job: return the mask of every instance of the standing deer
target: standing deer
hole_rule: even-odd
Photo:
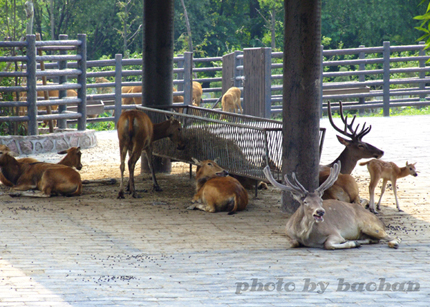
[[[241,104],[241,91],[239,88],[235,87],[230,87],[227,91],[222,97],[222,111],[226,112],[239,113],[239,110],[243,115],[243,110]],[[221,115],[220,119],[224,119],[226,117],[223,115]]]
[[[121,165],[120,164],[121,178],[120,189],[118,194],[118,198],[124,198],[124,187],[123,183],[125,166],[125,159],[128,153],[129,157],[128,164],[129,173],[128,190],[134,198],[138,198],[134,182],[134,171],[136,163],[140,157],[143,149],[146,153],[152,177],[154,191],[162,191],[156,180],[152,155],[153,147],[152,143],[163,138],[169,137],[171,141],[177,144],[177,149],[181,150],[185,148],[182,136],[182,127],[180,122],[172,117],[162,123],[153,124],[147,114],[139,110],[130,110],[122,112],[117,124],[117,130],[119,141]]]
[[[344,124],[344,129],[338,128],[334,123],[331,113],[331,106],[329,101],[328,106],[328,114],[331,125],[337,131],[351,139],[349,140],[345,139],[338,135],[337,137],[340,143],[346,146],[345,148],[339,156],[331,163],[324,166],[320,166],[319,179],[319,183],[322,184],[328,177],[330,173],[330,169],[335,163],[340,162],[342,166],[337,180],[333,185],[333,186],[326,190],[323,196],[323,199],[337,199],[342,201],[360,203],[359,191],[358,186],[354,178],[350,175],[359,160],[365,158],[380,158],[384,153],[383,151],[370,144],[363,142],[362,138],[370,132],[372,126],[366,127],[366,122],[363,126],[360,132],[358,132],[360,125],[359,123],[354,130],[353,126],[356,116],[353,117],[352,121],[348,125],[348,116],[343,116],[343,109],[341,101],[340,104],[340,111],[341,119]]]
[[[397,210],[400,212],[404,211],[400,209],[398,200],[397,195],[397,187],[396,183],[397,179],[405,177],[411,175],[415,177],[418,176],[415,167],[415,163],[409,165],[407,161],[405,167],[399,168],[395,163],[391,162],[386,162],[377,159],[373,159],[366,162],[359,163],[363,166],[366,164],[371,178],[369,185],[369,210],[377,215],[377,211],[375,210],[374,193],[376,186],[382,177],[383,181],[381,189],[381,193],[376,209],[380,211],[380,206],[383,194],[384,194],[387,182],[387,181],[391,181],[395,198]]]
[[[294,172],[292,175],[293,183],[285,176],[285,185],[278,183],[273,177],[267,165],[263,171],[268,180],[276,187],[281,190],[291,192],[293,196],[300,204],[300,206],[287,221],[286,228],[286,233],[292,247],[306,246],[309,247],[316,247],[328,249],[342,249],[358,247],[362,244],[370,244],[377,243],[382,239],[388,241],[388,246],[392,248],[398,248],[400,243],[400,239],[393,238],[386,233],[384,224],[381,220],[358,204],[352,204],[332,199],[323,201],[321,197],[326,189],[328,189],[336,180],[340,170],[340,163],[335,163],[330,171],[329,177],[313,192],[308,192],[298,181]]]

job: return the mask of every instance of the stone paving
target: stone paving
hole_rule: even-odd
[[[29,199],[15,199],[6,195],[0,196],[0,306],[233,306],[430,306],[430,221],[429,198],[430,116],[360,119],[359,123],[366,120],[372,124],[372,131],[363,140],[385,150],[384,160],[403,164],[407,161],[418,162],[419,178],[407,177],[398,181],[400,204],[405,212],[396,212],[391,190],[385,192],[382,219],[387,222],[389,231],[403,238],[399,250],[389,249],[385,243],[348,250],[330,251],[308,248],[288,249],[283,230],[287,215],[279,210],[279,202],[253,205],[249,210],[232,216],[185,210],[179,206],[154,203],[142,206],[142,200],[101,201],[93,195],[65,199],[60,197],[46,199],[42,206]],[[328,128],[321,163],[330,163],[343,149],[335,138],[335,131],[329,127],[328,120],[322,119],[321,126]],[[105,142],[116,142],[116,133],[96,133],[100,147]],[[366,168],[357,166],[353,174],[361,180],[369,180]],[[106,151],[106,160],[111,157],[113,165],[118,168],[118,155],[116,150],[114,156]],[[271,188],[266,193],[272,193],[276,200],[279,192]]]

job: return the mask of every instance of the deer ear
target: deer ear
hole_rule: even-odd
[[[338,135],[337,134],[337,138],[339,142],[345,146],[348,146],[350,143],[351,142],[347,140]]]
[[[213,160],[215,163],[219,163],[218,162],[220,158],[218,157]]]
[[[63,150],[56,153],[62,155],[64,154],[67,154],[67,150]]]

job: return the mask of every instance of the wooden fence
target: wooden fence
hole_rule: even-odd
[[[26,85],[0,86],[0,92],[14,92],[17,98],[22,91],[27,92],[27,101],[8,101],[3,98],[0,107],[27,108],[27,115],[7,114],[0,114],[0,122],[13,121],[28,122],[28,134],[37,134],[37,122],[43,120],[58,120],[59,128],[66,128],[66,123],[78,123],[78,130],[84,130],[87,122],[108,121],[117,121],[121,111],[135,106],[122,106],[122,98],[139,96],[120,92],[123,86],[140,86],[142,77],[142,59],[123,59],[120,54],[109,60],[86,61],[86,48],[85,35],[80,35],[77,40],[69,40],[64,34],[59,41],[37,42],[31,34],[25,42],[0,42],[0,48],[23,48],[25,55],[8,57],[0,57],[0,62],[21,62],[22,71],[1,72],[0,77],[26,78]],[[346,109],[369,109],[382,108],[385,116],[389,116],[390,108],[406,106],[421,106],[430,105],[428,97],[430,90],[425,84],[430,82],[430,67],[425,63],[430,57],[425,55],[424,44],[405,46],[391,46],[388,41],[381,47],[359,48],[332,50],[322,50],[321,71],[321,111],[325,111],[326,101],[347,100]],[[238,86],[242,91],[242,103],[245,114],[267,118],[282,112],[282,103],[283,53],[277,52],[272,53],[270,48],[248,48],[221,57],[203,58],[192,58],[192,54],[188,53],[174,58],[174,79],[173,84],[178,90],[172,94],[184,96],[184,104],[189,105],[192,100],[192,80],[203,83],[203,106],[211,108],[215,105],[219,107],[219,98],[230,86]],[[59,98],[37,101],[36,91],[59,90]],[[59,105],[58,111],[52,114],[44,114],[36,109],[49,105]],[[53,85],[36,85],[36,79],[45,76],[55,81]],[[96,114],[115,110],[115,116],[87,118],[87,114]],[[76,98],[65,98],[66,89],[75,89],[79,92]],[[408,62],[410,67],[398,68],[392,67],[399,62]],[[405,56],[398,56],[402,51],[409,51],[419,55]],[[36,48],[51,53],[43,56],[36,55]],[[93,81],[99,77],[107,78],[108,82],[97,83]],[[46,72],[39,69],[41,61],[45,62]],[[331,67],[347,67],[340,71],[332,71]],[[347,57],[347,59],[333,59],[338,57]],[[336,78],[344,79],[336,82]]]

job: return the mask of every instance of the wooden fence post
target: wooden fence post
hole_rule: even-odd
[[[193,88],[192,83],[193,75],[192,77],[193,65],[193,53],[191,52],[184,52],[184,72],[183,77],[184,83],[183,87],[184,93],[184,103],[190,105],[192,104],[192,94]]]
[[[357,77],[359,78],[359,82],[364,82],[365,80],[365,75],[363,74],[361,74]],[[359,66],[359,71],[364,71],[365,69],[365,65],[364,63],[360,63]],[[365,53],[364,51],[359,53],[359,59],[365,59]],[[364,104],[365,102],[365,98],[363,97],[359,97],[359,104]],[[360,109],[359,112],[360,115],[364,114],[364,109]],[[365,48],[365,45],[360,45],[359,48]]]
[[[243,57],[239,57],[240,55],[244,55],[242,51],[235,51],[234,54],[234,60],[233,79],[233,86],[240,88],[244,88],[244,79],[239,77],[242,77],[244,73],[243,62]]]
[[[243,53],[244,71],[243,105],[242,106],[245,114],[266,118],[270,118],[271,114],[271,48],[245,48]]]
[[[179,69],[184,68],[184,55],[178,55],[176,56],[180,58],[177,62],[177,66]],[[176,79],[181,80],[185,79],[184,78],[184,73],[179,71],[176,76]],[[176,87],[177,91],[182,91],[184,90],[184,86],[183,83],[178,83]]]
[[[122,54],[116,54],[115,57],[115,104],[114,113],[115,113],[114,117],[115,125],[116,125],[118,121],[122,111]]]
[[[86,59],[87,50],[86,43],[86,34],[78,34],[78,39],[82,43],[78,46],[77,53],[81,56],[81,60],[77,61],[78,68],[81,72],[77,78],[77,82],[82,86],[78,90],[78,97],[81,101],[77,108],[78,112],[82,115],[78,120],[78,131],[85,131],[86,127],[86,117],[87,113],[86,106],[86,72],[87,68]]]
[[[426,51],[424,50],[425,46],[425,42],[421,41],[420,40],[419,45],[422,45],[422,49],[419,50],[419,56],[424,56],[426,55]],[[426,60],[420,60],[419,62],[419,66],[420,68],[424,68],[426,63]],[[425,90],[425,83],[421,82],[419,84],[419,90]],[[421,79],[425,78],[425,75],[426,73],[422,71],[423,72],[419,72],[419,78]],[[427,94],[421,94],[419,95],[420,99],[425,99],[426,95]]]
[[[27,47],[27,104],[28,102],[27,110],[27,114],[29,118],[28,127],[28,135],[38,135],[37,118],[37,107],[36,102],[37,98],[36,87],[36,69],[37,65],[36,60],[36,47],[35,42],[36,40],[35,35],[26,35]]]
[[[383,115],[385,116],[389,116],[390,114],[390,42],[388,41],[384,41],[383,44]]]
[[[222,95],[232,86],[234,85],[234,81],[235,59],[235,53],[229,53],[231,54],[224,55],[222,58]]]
[[[66,129],[67,127],[67,120],[65,119],[61,119],[57,120],[57,125],[59,129]],[[63,70],[67,68],[67,60],[61,60],[59,61],[58,62],[58,68],[59,70]],[[58,110],[59,114],[65,113],[67,109],[67,105],[59,105]],[[63,75],[61,75],[58,80],[58,84],[62,84],[67,82],[67,77]],[[62,99],[67,96],[67,91],[65,90],[59,90],[59,99]],[[68,35],[62,34],[58,36],[60,40],[66,40],[68,39]],[[60,50],[60,55],[66,55],[68,51],[64,50]]]

